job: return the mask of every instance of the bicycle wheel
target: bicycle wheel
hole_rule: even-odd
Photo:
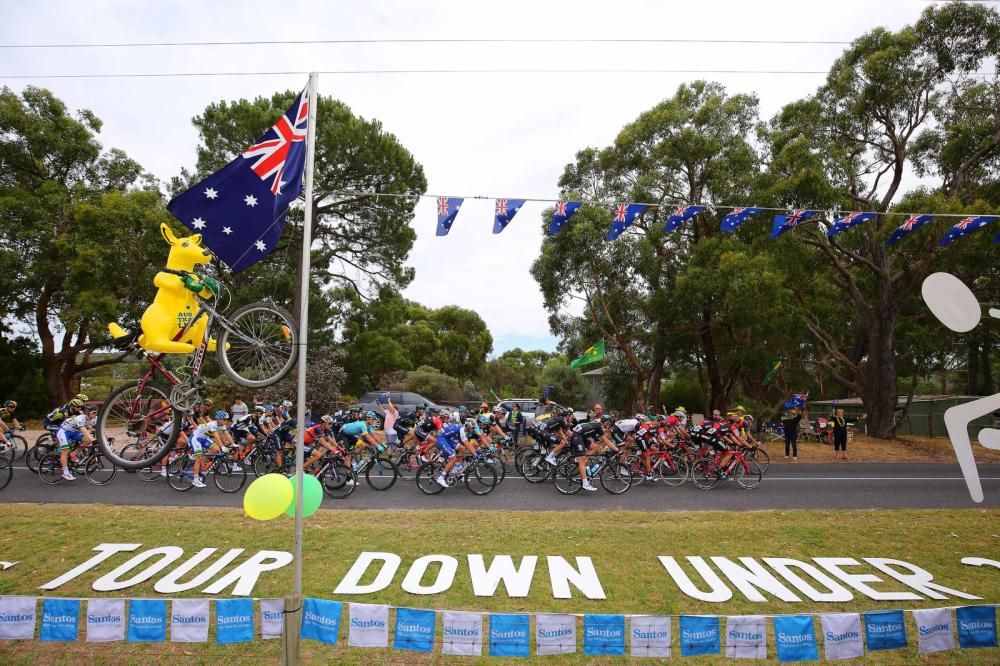
[[[174,445],[181,428],[182,412],[173,410],[165,393],[159,388],[148,383],[139,392],[139,383],[135,382],[121,387],[114,391],[101,407],[97,417],[96,438],[101,451],[114,465],[130,471],[135,471],[160,461]],[[171,435],[165,439],[158,437],[159,427],[172,421]],[[127,459],[122,455],[123,449],[134,443],[138,445],[132,452],[133,458]]]
[[[371,458],[366,467],[365,472],[365,478],[367,483],[373,490],[384,491],[392,487],[395,483],[398,477],[398,472],[396,467],[387,457],[381,456],[377,456]]]
[[[492,466],[496,473],[497,479],[497,484],[502,483],[506,476],[506,470],[503,461],[494,454],[487,457],[485,460]]]
[[[599,474],[599,479],[602,486],[606,491],[612,494],[617,495],[623,494],[629,490],[632,484],[633,475],[629,467],[623,461],[612,459],[601,470]]]
[[[168,467],[168,482],[171,487],[176,490],[182,492],[190,490],[193,486],[193,460],[187,455],[182,455],[169,462]]]
[[[38,471],[38,464],[42,457],[53,450],[53,447],[47,444],[43,446],[35,444],[35,446],[31,447],[25,457],[25,462],[27,466],[32,472],[37,473]]]
[[[85,475],[88,481],[94,485],[103,486],[108,484],[117,475],[117,468],[105,457],[100,452],[95,451],[86,458]]]
[[[631,475],[632,485],[641,485],[646,479],[644,462],[641,454],[633,454],[624,458],[623,462],[627,467]]]
[[[416,474],[416,483],[418,488],[427,495],[435,495],[441,493],[445,488],[436,482],[438,475],[443,471],[444,465],[444,461],[432,461],[423,464],[418,470]]]
[[[59,453],[54,451],[47,453],[39,460],[37,472],[41,480],[47,484],[52,485],[58,484],[63,480],[62,475],[62,468]]]
[[[749,460],[751,458],[759,463],[762,472],[766,472],[769,466],[770,459],[767,451],[759,447],[750,450]]]
[[[710,459],[702,458],[695,462],[691,470],[692,480],[697,487],[708,491],[716,486],[720,480],[718,467]]]
[[[541,483],[549,479],[553,471],[553,466],[545,460],[545,454],[538,451],[531,451],[523,456],[521,460],[521,465],[518,471],[529,483]]]
[[[763,475],[763,471],[759,463],[753,459],[746,459],[747,469],[744,469],[744,465],[737,462],[734,472],[734,476],[737,483],[744,489],[751,489],[757,487],[761,482]]]
[[[496,470],[494,466],[490,461],[482,460],[471,464],[464,472],[464,482],[467,489],[472,493],[480,496],[488,494],[494,490],[499,483]]]
[[[243,488],[247,479],[247,473],[244,467],[227,458],[217,463],[213,468],[213,481],[216,487],[221,491],[225,493],[233,493],[237,492]]]
[[[13,473],[13,464],[5,458],[1,458],[0,461],[0,490],[3,490],[11,481]]]
[[[287,311],[273,304],[261,301],[243,306],[226,318],[220,318],[220,332],[217,344],[217,357],[220,366],[227,376],[240,385],[253,388],[267,387],[282,379],[291,369],[295,363],[298,351],[299,335],[295,321]]]
[[[410,451],[404,450],[398,453],[394,463],[400,478],[404,480],[411,480],[415,479],[417,471],[422,463],[415,451]]]
[[[7,454],[11,461],[21,460],[27,453],[29,448],[27,441],[23,436],[17,435],[9,435],[8,437],[10,441],[11,447]]]
[[[679,456],[675,457],[671,456],[670,460],[662,459],[658,462],[655,471],[662,482],[667,485],[674,487],[682,485],[687,479],[690,473],[690,468],[689,464],[685,458]]]
[[[568,460],[556,467],[553,476],[554,483],[556,490],[562,494],[568,495],[575,494],[582,489],[582,481],[576,460]]]
[[[342,461],[338,460],[326,467],[319,478],[325,493],[334,499],[343,499],[353,493],[357,485],[357,479],[356,474],[345,465]]]

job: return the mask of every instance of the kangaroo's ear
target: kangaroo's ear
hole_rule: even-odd
[[[170,228],[166,223],[161,223],[160,230],[161,234],[168,244],[173,245],[176,243],[177,239]]]
[[[190,237],[189,236],[189,241],[193,244],[201,247],[202,234],[196,234]]]

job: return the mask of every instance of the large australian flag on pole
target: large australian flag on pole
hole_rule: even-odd
[[[191,230],[202,234],[204,243],[236,274],[264,258],[273,251],[280,238],[289,204],[300,194],[305,163],[308,110],[308,96],[304,90],[273,127],[229,164],[171,200],[167,207],[170,213]]]

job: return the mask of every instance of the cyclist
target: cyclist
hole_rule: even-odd
[[[92,444],[93,440],[89,427],[91,415],[96,412],[96,408],[90,407],[79,413],[68,418],[62,423],[56,433],[56,439],[59,447],[62,472],[62,478],[68,481],[75,481],[77,477],[69,470],[69,461],[71,454],[71,450],[77,443],[81,443],[82,447],[88,447]]]
[[[414,437],[418,444],[421,451],[420,459],[423,463],[429,461],[428,454],[432,451],[436,444],[436,433],[442,429],[443,424],[439,415],[441,410],[436,407],[430,407],[426,411],[422,420],[416,423],[413,431]]]
[[[570,453],[577,458],[583,489],[587,491],[597,491],[596,487],[591,484],[587,476],[587,467],[586,463],[589,456],[600,454],[604,449],[609,448],[615,451],[619,450],[610,436],[610,430],[613,419],[609,414],[602,414],[599,420],[585,422],[574,427],[570,440]]]
[[[687,429],[688,418],[688,414],[686,409],[682,406],[678,406],[674,411],[673,415],[677,418],[681,427],[681,428]]]
[[[332,428],[333,420],[331,416],[327,415],[323,415],[318,423],[308,428],[304,432],[304,445],[313,447],[311,455],[303,465],[307,468],[318,462],[323,457],[324,451],[335,452],[338,447],[337,443],[332,434]]]
[[[505,433],[496,420],[492,413],[487,412],[485,413],[480,413],[476,419],[477,425],[484,435],[488,437],[495,435],[501,438],[505,436]]]
[[[0,440],[3,444],[5,449],[12,444],[6,437],[6,432],[11,426],[15,429],[24,430],[18,420],[14,417],[14,413],[17,407],[16,401],[8,399],[0,410]],[[6,423],[10,421],[10,426]]]
[[[452,421],[442,429],[436,440],[436,445],[447,458],[447,462],[435,481],[443,487],[449,487],[445,477],[459,461],[459,457],[467,451],[474,454],[475,448],[472,439],[481,435],[474,419],[470,418],[466,420],[464,425],[455,422],[460,418],[459,413],[454,411]]]
[[[64,420],[70,417],[80,413],[89,399],[86,394],[77,394],[74,398],[64,405],[60,406],[48,413],[43,419],[43,428],[53,434],[58,430]]]
[[[199,425],[195,428],[190,440],[195,460],[192,472],[192,487],[205,488],[204,482],[201,477],[204,455],[212,455],[219,452],[225,447],[221,434],[229,424],[230,418],[228,412],[220,410],[214,413],[213,419]]]
[[[353,421],[342,426],[337,436],[337,441],[345,450],[345,461],[346,465],[352,465],[352,452],[359,441],[363,448],[374,448],[378,446],[379,442],[374,435],[374,427],[377,420],[375,413],[370,411],[365,414],[365,419],[361,421]]]
[[[569,444],[569,438],[572,428],[571,418],[573,414],[567,410],[554,418],[547,419],[538,429],[538,435],[544,443],[554,447],[545,458],[546,462],[554,466],[557,462],[557,457]]]
[[[241,443],[237,457],[241,460],[250,453],[257,439],[257,435],[261,433],[260,428],[255,424],[256,418],[255,413],[250,413],[236,418],[235,416],[232,424],[229,429],[229,434],[234,443]]]

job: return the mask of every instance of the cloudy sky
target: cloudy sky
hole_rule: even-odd
[[[502,3],[365,0],[317,1],[160,0],[150,3],[107,1],[1,0],[0,44],[43,44],[365,39],[538,38],[850,41],[875,25],[897,28],[914,21],[929,3],[918,0],[846,0],[836,3],[618,0],[559,2],[511,0]],[[194,164],[197,135],[189,120],[212,102],[304,87],[306,75],[75,79],[13,79],[13,75],[405,69],[597,69],[770,70],[825,71],[844,48],[843,44],[627,43],[428,44],[428,43],[105,48],[0,49],[0,84],[19,90],[28,84],[48,87],[72,108],[90,108],[105,122],[101,137],[106,147],[119,147],[163,180]],[[734,92],[757,93],[764,118],[784,104],[811,92],[824,80],[821,74],[535,74],[321,74],[320,93],[340,98],[361,116],[378,118],[424,165],[430,194],[522,198],[555,198],[559,174],[580,148],[610,144],[621,127],[692,78],[717,79]],[[514,347],[554,349],[540,294],[528,271],[543,238],[538,221],[545,204],[528,204],[502,235],[491,236],[493,201],[467,200],[448,238],[436,238],[434,202],[423,200],[414,221],[418,237],[409,258],[417,276],[405,295],[431,307],[454,303],[477,310],[493,331],[495,353]]]

